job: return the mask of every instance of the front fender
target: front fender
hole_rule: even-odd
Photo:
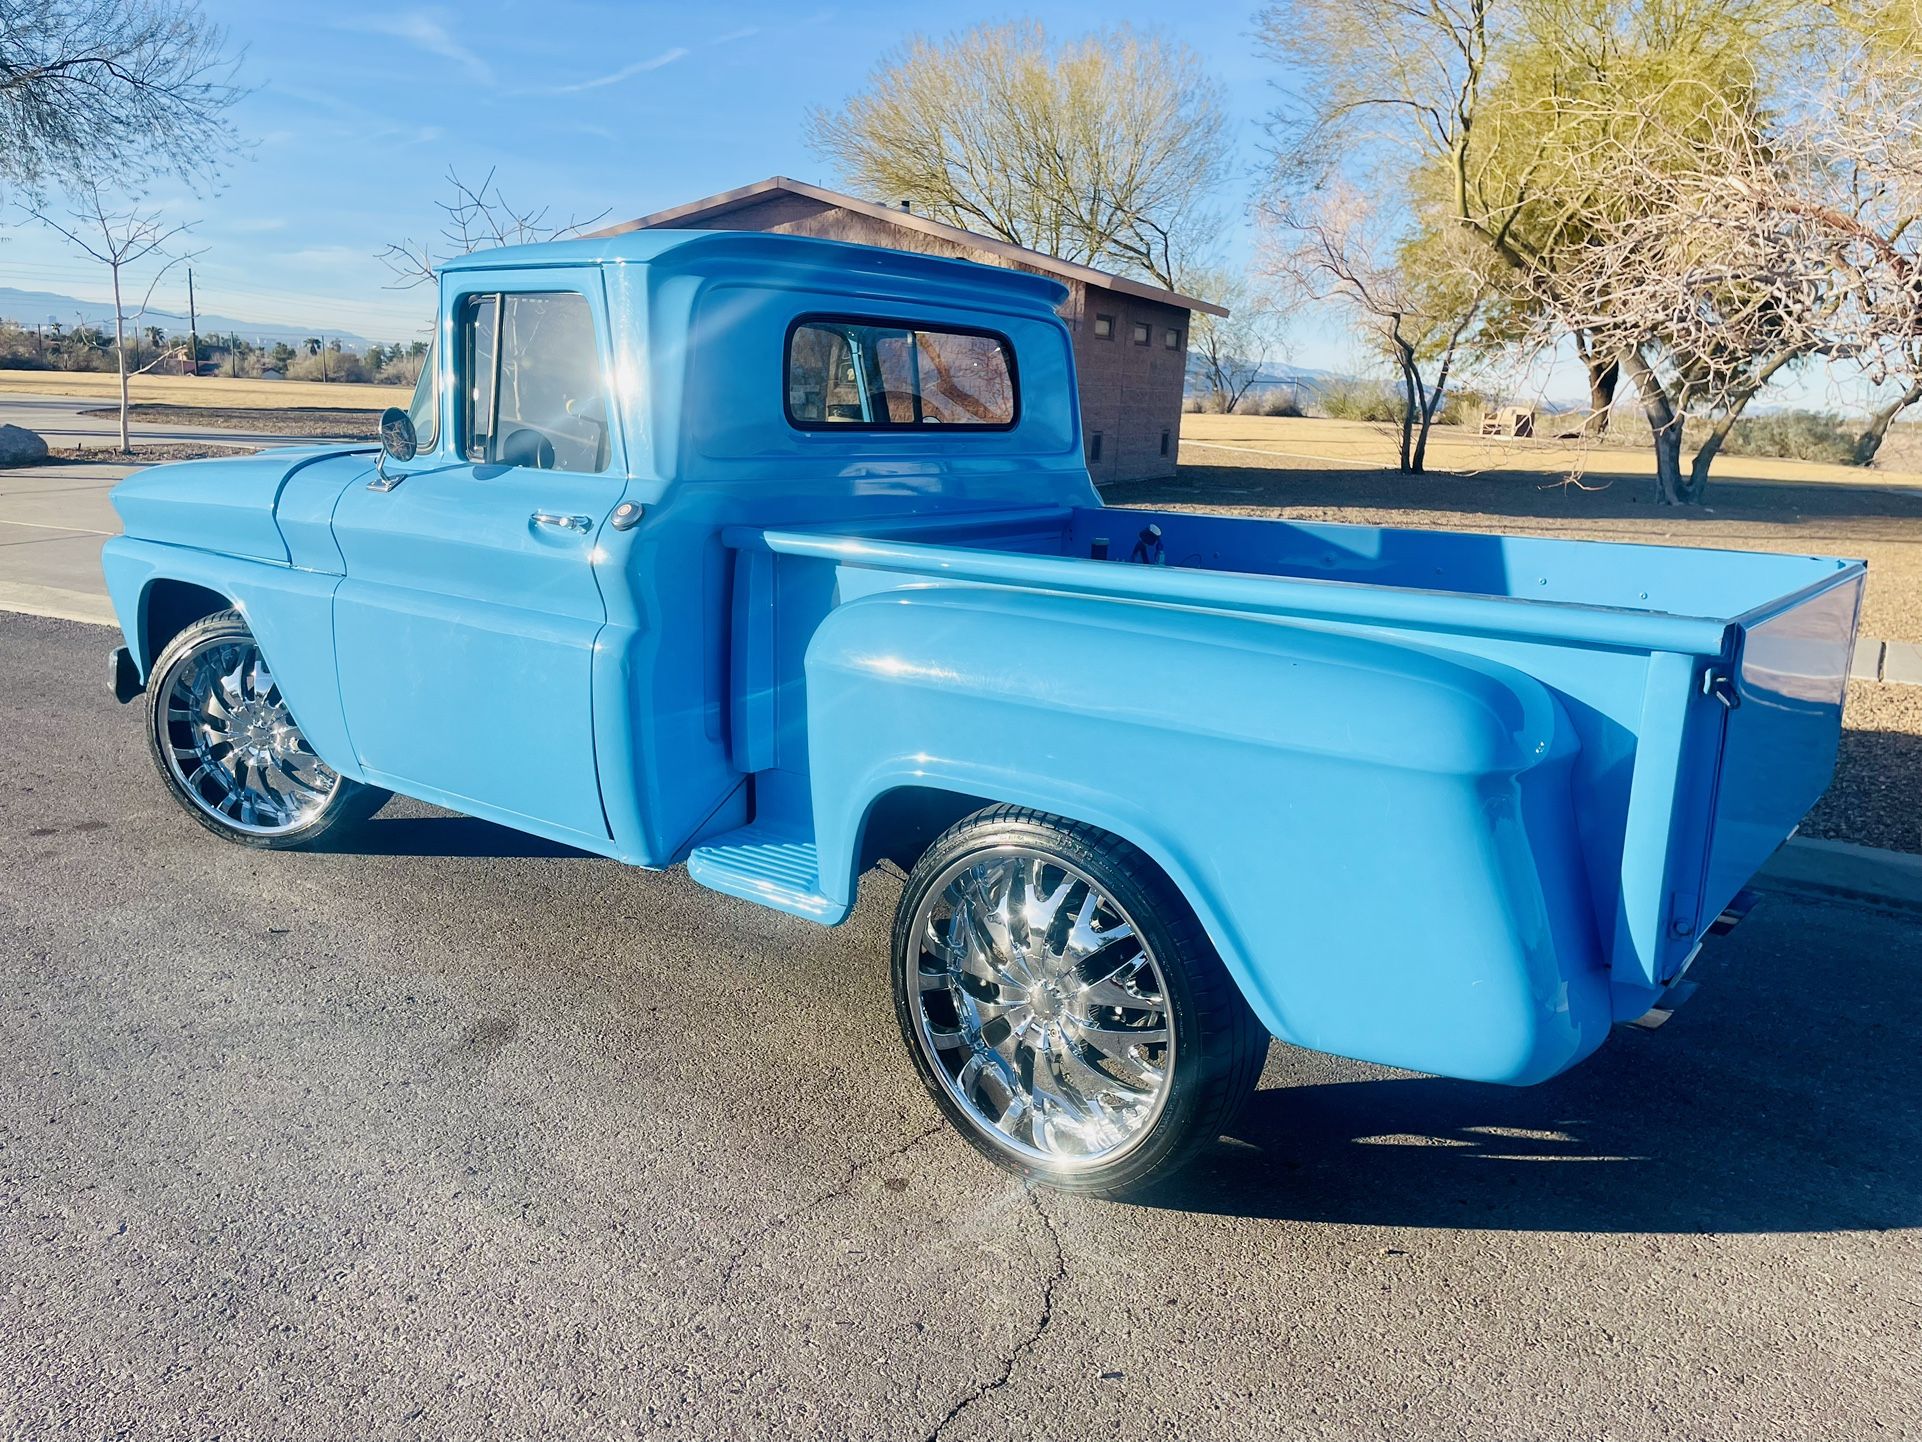
[[[1577,744],[1561,705],[1542,685],[1510,668],[1425,648],[1275,621],[984,588],[941,587],[873,595],[837,608],[818,629],[807,654],[810,765],[823,881],[837,901],[851,898],[864,820],[878,798],[903,785],[934,787],[1044,809],[1105,828],[1141,847],[1183,891],[1256,1012],[1276,1036],[1315,1049],[1456,1077],[1522,1083],[1545,1079],[1588,1054],[1606,1036],[1610,1008],[1570,810],[1569,763]]]
[[[246,619],[302,732],[326,765],[353,779],[362,779],[341,709],[332,632],[332,598],[340,576],[122,536],[107,541],[102,552],[102,569],[121,628],[143,678],[149,682],[161,643],[147,623],[155,585],[169,581],[187,582],[224,596]]]

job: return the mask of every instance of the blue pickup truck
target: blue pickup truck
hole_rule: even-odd
[[[1593,1053],[1616,1023],[1665,1013],[1696,951],[1830,780],[1865,567],[1857,561],[1104,509],[1086,470],[1062,288],[1030,273],[783,235],[651,231],[478,253],[443,268],[434,348],[410,407],[384,417],[381,445],[321,447],[147,469],[113,492],[126,529],[102,557],[126,643],[112,659],[120,699],[142,696],[161,779],[208,831],[247,847],[297,847],[365,820],[395,791],[649,869],[684,863],[704,886],[829,925],[848,915],[862,873],[886,860],[907,872],[892,940],[892,982],[902,1034],[936,1103],[991,1158],[1038,1181],[1111,1194],[1152,1182],[1222,1131],[1255,1083],[1271,1035],[1307,1048],[1458,1078],[1528,1085]]]

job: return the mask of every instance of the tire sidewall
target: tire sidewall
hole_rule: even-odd
[[[961,822],[934,843],[910,872],[897,912],[891,940],[891,978],[899,1026],[920,1077],[940,1110],[971,1144],[997,1164],[1036,1182],[1066,1191],[1120,1192],[1168,1169],[1172,1159],[1196,1143],[1190,1135],[1202,1094],[1221,1068],[1199,1026],[1192,977],[1197,926],[1173,887],[1140,865],[1123,864],[1110,849],[1085,844],[1073,831],[1042,821],[988,816]],[[1057,858],[1085,873],[1126,912],[1157,960],[1175,1044],[1175,1062],[1167,1096],[1148,1132],[1138,1143],[1112,1161],[1088,1168],[1054,1168],[1003,1145],[958,1103],[920,1036],[914,971],[919,963],[916,917],[932,886],[954,865],[972,855],[1012,846]],[[1132,858],[1145,863],[1145,856],[1129,847]]]

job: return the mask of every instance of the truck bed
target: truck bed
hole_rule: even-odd
[[[1381,655],[1438,656],[1538,685],[1552,698],[1571,744],[1565,808],[1595,951],[1608,971],[1616,1017],[1639,1015],[1682,972],[1707,928],[1829,784],[1865,566],[1853,560],[1106,509],[1054,507],[728,534],[737,563],[732,732],[739,763],[760,788],[750,841],[777,837],[787,874],[806,874],[809,814],[822,810],[808,749],[810,645],[828,613],[867,597],[972,587],[1053,600],[1052,616],[1098,616],[1111,605],[1259,620],[1279,645],[1307,646],[1311,637],[1353,637],[1379,667]],[[1159,525],[1165,565],[1125,560],[1147,525]],[[825,862],[820,883],[830,912],[852,893]],[[1396,717],[1354,717],[1378,728]],[[1409,889],[1384,875],[1385,892]]]

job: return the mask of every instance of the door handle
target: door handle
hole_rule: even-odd
[[[556,514],[538,510],[533,512],[530,519],[532,524],[585,534],[593,529],[593,517],[585,515]]]

